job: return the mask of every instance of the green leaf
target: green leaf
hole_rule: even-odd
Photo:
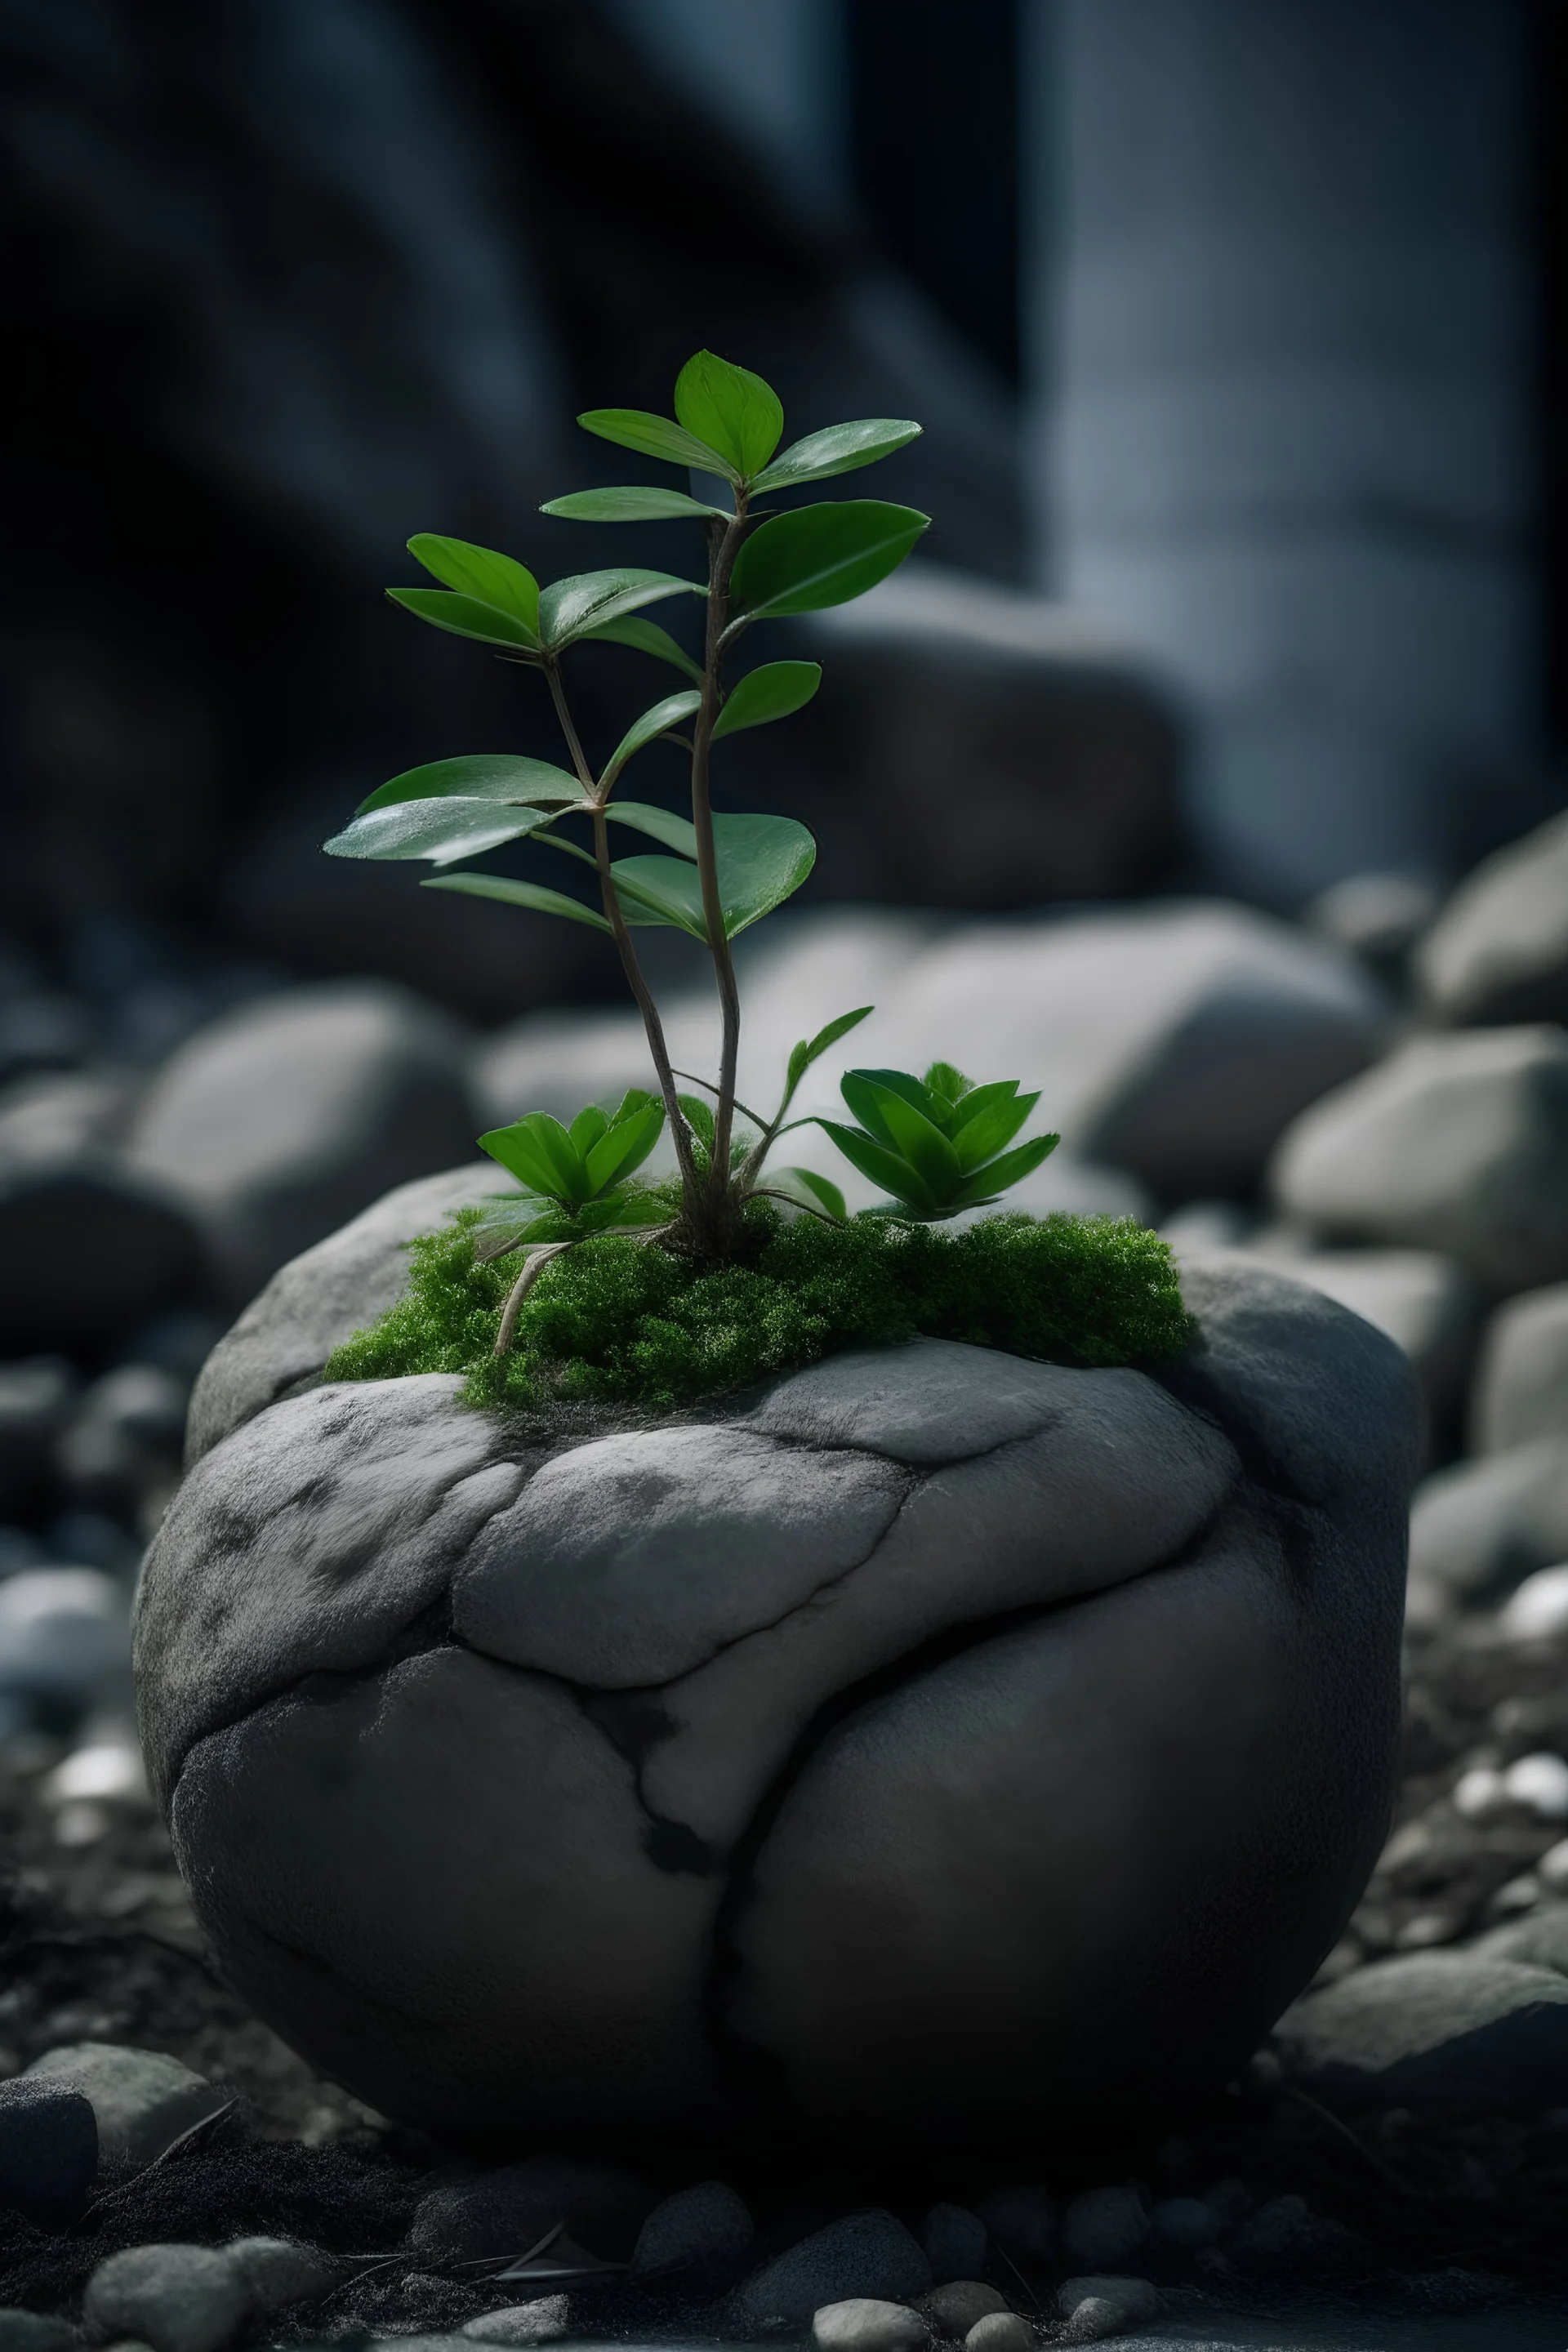
[[[760,377],[703,349],[692,356],[682,368],[675,388],[674,404],[680,425],[719,453],[744,478],[754,476],[767,464],[782,435],[784,413],[774,391]]]
[[[722,509],[701,502],[680,491],[655,487],[627,486],[588,490],[566,495],[541,506],[540,513],[562,519],[610,522],[623,522],[676,518],[716,519],[728,523],[732,518]]]
[[[695,829],[689,819],[655,806],[626,802],[611,802],[605,811],[609,821],[625,824],[656,839],[679,856],[695,861],[698,854]]]
[[[638,569],[617,568],[566,577],[542,591],[540,611],[540,640],[548,651],[558,652],[586,633],[652,602],[678,593],[700,593],[700,584],[670,574]]]
[[[705,672],[660,625],[632,615],[596,625],[582,632],[582,639],[622,645],[644,652],[680,670],[700,687]]]
[[[732,938],[791,895],[805,880],[815,861],[816,844],[806,828],[793,820],[760,814],[719,814],[713,819],[717,864],[726,938]],[[674,926],[706,942],[700,882],[695,866],[673,857],[642,856],[618,861],[611,869],[624,895],[628,923]]]
[[[1049,1156],[1060,1140],[1058,1134],[1051,1134],[1035,1139],[973,1172],[952,1192],[948,1205],[955,1211],[980,1204],[1024,1178]]]
[[[574,1145],[581,1154],[586,1155],[606,1130],[610,1123],[608,1112],[597,1106],[588,1106],[571,1121],[568,1130]]]
[[[921,1084],[929,1095],[951,1112],[976,1091],[972,1081],[950,1063],[940,1060],[931,1063],[923,1074]],[[1005,1082],[1016,1092],[1017,1081]]]
[[[715,1139],[715,1119],[711,1108],[701,1097],[681,1093],[677,1099],[695,1136],[705,1150],[710,1152]]]
[[[776,1188],[789,1182],[810,1196],[816,1205],[838,1222],[847,1222],[847,1208],[842,1190],[827,1178],[805,1168],[795,1167],[776,1172],[770,1181]]]
[[[401,803],[451,796],[483,799],[511,805],[553,803],[580,807],[586,802],[584,788],[575,777],[546,761],[516,755],[467,755],[429,763],[405,772],[376,789],[360,803],[356,815]]]
[[[857,1026],[875,1010],[873,1006],[866,1006],[839,1016],[826,1024],[811,1039],[800,1041],[792,1050],[787,1067],[788,1091],[792,1094],[807,1069],[830,1047]]]
[[[586,1170],[591,1199],[601,1195],[626,1178],[648,1157],[657,1143],[666,1117],[662,1102],[655,1101],[611,1126],[586,1153]]]
[[[928,526],[929,519],[913,509],[870,500],[847,500],[810,506],[767,520],[742,547],[731,578],[732,601],[752,618],[779,617],[826,608],[854,599],[889,575],[904,560]]]
[[[579,1223],[553,1202],[529,1195],[515,1199],[499,1196],[485,1204],[485,1213],[472,1233],[475,1259],[479,1264],[487,1264],[520,1247],[577,1237],[581,1230]]]
[[[713,740],[789,715],[803,707],[816,693],[822,672],[818,663],[794,660],[767,664],[742,677],[729,695],[713,727]]]
[[[500,611],[524,625],[531,638],[538,636],[540,589],[533,573],[510,556],[454,538],[422,532],[406,542],[410,553],[444,585]]]
[[[548,1113],[531,1113],[507,1126],[485,1132],[478,1139],[479,1145],[531,1192],[557,1201],[574,1202],[587,1197],[586,1174],[583,1160],[566,1129]]]
[[[345,829],[322,845],[325,853],[335,856],[380,860],[426,860],[442,865],[481,853],[524,835],[552,820],[552,811],[500,806],[487,799],[450,797],[398,803],[354,818]]]
[[[914,421],[879,418],[859,420],[824,428],[790,446],[758,476],[752,486],[754,491],[764,492],[827,478],[858,468],[889,456],[920,436],[922,428]]]
[[[612,755],[600,780],[601,791],[611,786],[633,754],[698,710],[703,698],[699,691],[688,688],[668,697],[644,712],[631,726]]]
[[[889,1092],[899,1096],[922,1116],[930,1117],[930,1099],[921,1082],[910,1074],[889,1070],[861,1068],[846,1072],[840,1079],[840,1091],[848,1108],[876,1139],[890,1146],[896,1141],[882,1112],[882,1096]]]
[[[610,1123],[612,1127],[620,1125],[651,1105],[662,1105],[662,1097],[646,1088],[633,1087],[625,1092],[618,1105],[611,1115]]]
[[[858,1129],[848,1128],[822,1118],[818,1123],[858,1171],[926,1217],[938,1213],[940,1205],[918,1172],[900,1155]]]
[[[894,1148],[910,1163],[938,1202],[943,1202],[963,1173],[955,1150],[935,1124],[895,1090],[880,1087],[879,1107]]]
[[[624,409],[601,409],[580,414],[576,421],[583,429],[608,441],[688,468],[718,475],[732,481],[738,478],[735,470],[722,455],[676,422],[647,412]]]
[[[603,915],[585,905],[552,889],[497,876],[466,873],[428,878],[420,887],[492,899],[527,909],[569,919],[608,934],[612,928]]]
[[[973,1171],[1004,1149],[1025,1124],[1040,1098],[1038,1093],[1019,1095],[1016,1081],[977,1088],[959,1107],[960,1117],[947,1130],[965,1173]]]
[[[468,595],[442,590],[389,588],[385,593],[390,600],[435,626],[471,640],[536,653],[540,640],[524,623]]]

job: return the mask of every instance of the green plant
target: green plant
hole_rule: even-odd
[[[513,557],[445,536],[420,533],[408,548],[439,585],[388,592],[406,611],[542,675],[552,702],[570,766],[521,754],[480,754],[416,767],[378,788],[325,847],[331,856],[428,862],[443,869],[516,841],[566,856],[594,870],[597,908],[543,885],[481,871],[439,872],[423,887],[486,898],[608,932],[642,1017],[659,1093],[580,1114],[568,1128],[535,1113],[480,1140],[525,1186],[524,1198],[495,1202],[477,1242],[480,1263],[526,1250],[497,1334],[497,1353],[510,1346],[523,1305],[544,1266],[584,1240],[618,1232],[705,1270],[742,1262],[758,1248],[754,1203],[771,1197],[835,1224],[847,1215],[839,1188],[811,1170],[767,1171],[773,1144],[798,1125],[786,1117],[805,1070],[872,1010],[850,1011],[793,1050],[778,1109],[765,1119],[736,1099],[741,1008],[731,942],[801,887],[816,857],[807,828],[785,817],[714,811],[710,780],[713,748],[732,734],[797,711],[817,690],[819,666],[797,659],[773,660],[725,686],[725,659],[754,624],[847,603],[886,578],[917,544],[929,519],[907,507],[860,498],[773,510],[773,497],[863,467],[903,447],[921,429],[910,420],[873,419],[826,427],[779,452],[784,416],[774,391],[753,373],[701,351],[679,372],[671,419],[628,409],[593,410],[577,420],[589,433],[724,487],[728,506],[680,489],[641,486],[592,489],[550,501],[545,515],[611,523],[687,517],[706,538],[706,579],[623,567],[566,577],[544,586]],[[931,1222],[994,1200],[1054,1148],[1054,1135],[1006,1150],[1037,1102],[1013,1080],[977,1087],[939,1062],[923,1077],[880,1070],[852,1071],[841,1083],[857,1126],[819,1121],[847,1158],[892,1196],[870,1214]],[[642,926],[679,928],[710,952],[722,1023],[717,1076],[694,1079],[712,1100],[682,1092],[632,933]],[[587,758],[568,700],[564,660],[579,647],[607,643],[634,649],[676,668],[687,682],[643,711],[597,771]],[[679,741],[689,755],[689,816],[616,796],[628,763],[659,740]],[[694,596],[705,614],[700,659],[644,614],[653,603]],[[679,1171],[673,1188],[630,1181],[667,1122]],[[610,827],[639,833],[656,850],[612,857]],[[585,844],[563,829],[575,820],[588,828]]]

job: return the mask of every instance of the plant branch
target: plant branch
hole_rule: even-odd
[[[541,1245],[530,1254],[505,1303],[492,1352],[495,1359],[504,1357],[512,1346],[521,1310],[530,1292],[547,1265],[566,1251],[577,1245],[574,1239]]]
[[[676,1067],[675,1076],[700,1087],[716,1097],[721,1093],[718,1085],[697,1074]],[[765,1132],[764,1122],[742,1102],[736,1097],[733,1108],[761,1131]]]
[[[606,819],[597,786],[589,768],[566,699],[557,660],[545,666],[552,698],[578,778],[589,797],[594,835],[595,861],[599,876],[604,913],[611,927],[626,980],[641,1014],[679,1167],[683,1187],[689,1198],[695,1197],[700,1181],[685,1118],[681,1112],[659,1013],[637,959],[611,868]]]
[[[723,1021],[714,1139],[710,1175],[710,1201],[715,1210],[728,1187],[740,1032],[739,994],[729,941],[725,934],[709,784],[709,760],[713,730],[721,709],[722,644],[729,617],[729,583],[746,528],[745,491],[739,488],[734,517],[710,539],[703,695],[692,730],[691,802],[705,927],[713,963]]]

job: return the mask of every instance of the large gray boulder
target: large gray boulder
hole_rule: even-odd
[[[1331,1239],[1436,1250],[1449,1255],[1495,1296],[1536,1286],[1568,1276],[1568,1034],[1545,1024],[1418,1039],[1307,1109],[1282,1138],[1270,1173],[1282,1208]]]
[[[1480,2114],[1554,2107],[1568,2100],[1568,1982],[1552,1970],[1478,1952],[1405,1955],[1371,1965],[1299,2001],[1280,2021],[1276,2038],[1288,2079],[1334,2109],[1401,2107],[1421,2114]]]
[[[132,1167],[189,1200],[204,1223],[218,1276],[234,1304],[243,1303],[282,1265],[381,1196],[390,1184],[435,1172],[472,1150],[476,1129],[468,1097],[462,1039],[444,1015],[401,989],[381,982],[332,982],[298,988],[253,1002],[206,1024],[170,1058],[137,1108],[127,1143]]]
[[[1460,887],[1420,945],[1415,966],[1425,993],[1436,1009],[1456,1024],[1568,1021],[1568,813],[1490,856]]]
[[[380,2107],[481,2149],[828,2130],[858,2146],[1035,2146],[1043,2118],[1142,2105],[1224,2079],[1334,1942],[1382,1845],[1394,1774],[1405,1507],[1416,1433],[1408,1368],[1388,1340],[1322,1297],[1258,1269],[1212,1263],[1186,1272],[1203,1341],[1165,1372],[1078,1371],[937,1341],[834,1358],[712,1410],[517,1424],[462,1408],[455,1377],[323,1385],[262,1403],[246,1378],[207,1383],[203,1454],[170,1508],[144,1573],[136,1618],[142,1734],[194,1900],[233,1982],[315,2063]],[[287,1301],[281,1284],[245,1341],[258,1364]],[[362,1321],[385,1292],[387,1260],[369,1250]]]
[[[1496,1311],[1484,1335],[1471,1399],[1471,1433],[1476,1451],[1487,1454],[1503,1451],[1541,1438],[1556,1437],[1568,1443],[1568,1283],[1561,1283],[1516,1297]]]
[[[1528,1575],[1568,1559],[1568,1439],[1545,1438],[1474,1461],[1454,1464],[1425,1479],[1415,1498],[1411,1516],[1409,1612],[1413,1625],[1431,1626],[1454,1610],[1501,1601]]]

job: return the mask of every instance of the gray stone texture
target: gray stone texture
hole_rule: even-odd
[[[961,2279],[939,2284],[921,2301],[921,2309],[940,2336],[963,2340],[982,2318],[1011,2310],[1007,2297],[991,2284],[973,2279]]]
[[[1284,1135],[1271,1166],[1272,1185],[1281,1207],[1330,1239],[1436,1250],[1453,1257],[1487,1290],[1499,1297],[1568,1276],[1568,1038],[1560,1028],[1541,1024],[1417,1039],[1311,1106]]]
[[[1061,2221],[1061,2255],[1064,2262],[1079,2269],[1103,2272],[1137,2270],[1138,2259],[1152,2236],[1151,2204],[1146,2193],[1137,2186],[1116,2186],[1084,2192],[1069,2200]]]
[[[134,2170],[152,2163],[188,2129],[216,2113],[226,2103],[224,2095],[195,2072],[167,2053],[110,2043],[87,2042],[47,2050],[31,2063],[22,2079],[59,2084],[79,2092],[90,2103],[96,2120],[100,2158],[106,2170]]]
[[[501,2255],[521,2258],[546,2232],[559,2224],[593,2255],[613,2259],[629,2252],[651,2198],[636,2178],[609,2165],[555,2158],[536,2158],[473,2173],[461,2172],[434,2186],[417,2206],[407,2242],[416,2253],[445,2263],[475,2262]]]
[[[1203,1340],[1166,1373],[1079,1372],[936,1341],[830,1360],[767,1387],[716,1420],[699,1412],[608,1435],[523,1445],[502,1421],[464,1411],[445,1378],[328,1386],[264,1407],[212,1444],[172,1506],[146,1565],[136,1618],[142,1737],[195,1904],[236,1983],[316,2062],[376,2105],[480,2149],[800,2130],[896,2145],[1005,2148],[1056,2116],[1209,2084],[1239,2063],[1337,1936],[1383,1841],[1396,1740],[1398,1625],[1415,1418],[1409,1369],[1388,1340],[1326,1299],[1273,1274],[1214,1259],[1187,1270]],[[801,2313],[859,2294],[902,2300],[931,2286],[931,2263],[911,2238],[921,2276],[820,2279]]]
[[[63,2318],[13,2306],[0,2307],[0,2352],[74,2352],[79,2341],[75,2328]]]
[[[1542,1440],[1436,1471],[1417,1488],[1411,1513],[1409,1604],[1412,1623],[1427,1625],[1455,1609],[1502,1601],[1527,1575],[1568,1559],[1568,1438]]]
[[[825,2305],[853,2301],[899,2302],[921,2296],[932,2287],[930,2266],[917,2241],[894,2215],[879,2209],[869,2209],[829,2224],[773,2258],[752,2274],[734,2296],[735,2317],[748,2327],[805,2322]]]
[[[706,2268],[737,2260],[745,2253],[754,2237],[753,2217],[736,2191],[722,2181],[710,2180],[677,2192],[662,2200],[646,2218],[638,2232],[630,2265],[633,2277],[649,2276],[695,2267]]]
[[[825,2305],[814,2314],[810,2336],[818,2352],[919,2352],[931,2342],[931,2329],[921,2315],[903,2305],[866,2296]]]
[[[485,1161],[399,1186],[338,1231],[280,1267],[209,1355],[195,1381],[187,1422],[186,1460],[191,1465],[224,1436],[299,1387],[314,1383],[333,1349],[395,1304],[407,1286],[409,1242],[441,1226],[447,1216],[491,1194],[519,1189],[499,1166]]]
[[[238,2332],[251,2313],[251,2297],[242,2273],[226,2252],[183,2242],[138,2246],[110,2256],[94,2270],[83,2295],[82,2316],[87,2334],[100,2343],[130,2337],[148,2344],[154,2352],[219,2352]]]
[[[524,2346],[557,2340],[569,2333],[569,2306],[567,2295],[561,2294],[489,2312],[465,2324],[462,2336],[476,2342],[513,2346]]]
[[[1562,814],[1491,855],[1460,885],[1419,947],[1415,966],[1426,1000],[1445,1018],[1460,1024],[1546,1021],[1568,1023],[1568,814]]]
[[[1568,1441],[1568,1282],[1521,1295],[1498,1309],[1483,1335],[1471,1396],[1471,1435],[1474,1451],[1489,1455],[1543,1437]]]
[[[442,1013],[390,982],[336,980],[300,987],[254,1002],[208,1024],[168,1059],[135,1110],[126,1148],[132,1167],[187,1198],[203,1222],[219,1278],[237,1305],[247,1301],[274,1271],[396,1183],[437,1171],[472,1151],[475,1126],[466,1090],[461,1036]]]
[[[971,2279],[984,2268],[990,2235],[984,2221],[967,2209],[946,2201],[931,2208],[923,2219],[919,2236],[939,2285]]]
[[[1550,1969],[1482,1953],[1406,1955],[1373,1963],[1297,2002],[1279,2021],[1275,2037],[1288,2079],[1335,2110],[1402,2107],[1419,2114],[1458,2115],[1539,2110],[1568,2102],[1568,1981]]]

